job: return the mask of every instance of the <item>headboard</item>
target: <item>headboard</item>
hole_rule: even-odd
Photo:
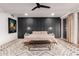
[[[33,31],[32,35],[33,34],[47,34],[47,31]]]

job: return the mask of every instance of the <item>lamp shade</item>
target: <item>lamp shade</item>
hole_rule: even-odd
[[[48,30],[52,30],[54,28],[50,27],[49,26]]]
[[[27,27],[27,30],[31,30],[31,27]]]

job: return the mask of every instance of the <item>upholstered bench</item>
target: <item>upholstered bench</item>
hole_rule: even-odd
[[[24,42],[25,47],[27,44],[29,51],[30,49],[31,48],[44,48],[45,47],[49,49],[50,51],[51,49],[51,42],[48,40],[32,40],[28,42]]]

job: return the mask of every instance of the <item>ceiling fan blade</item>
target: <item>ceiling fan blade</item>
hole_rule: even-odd
[[[39,7],[46,8],[51,8],[49,6],[41,5],[38,3],[36,3],[37,6],[32,9],[32,11],[36,9],[37,8],[41,8]]]
[[[41,5],[40,6],[40,7],[49,8],[51,8],[49,6]]]
[[[34,7],[32,10],[32,11],[36,9],[38,7]]]
[[[36,2],[37,6],[41,5],[38,3],[37,3]]]

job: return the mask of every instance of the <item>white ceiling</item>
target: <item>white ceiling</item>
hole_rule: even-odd
[[[31,11],[32,8],[36,6],[36,4],[34,3],[0,3],[0,8],[5,12],[10,13],[19,17],[55,17],[60,17],[72,11],[79,11],[79,3],[41,3],[39,4],[50,6],[51,8],[50,9],[42,8],[37,9],[33,11]],[[24,13],[28,13],[28,16],[25,16]],[[55,13],[55,15],[53,16],[51,14],[51,13]]]

